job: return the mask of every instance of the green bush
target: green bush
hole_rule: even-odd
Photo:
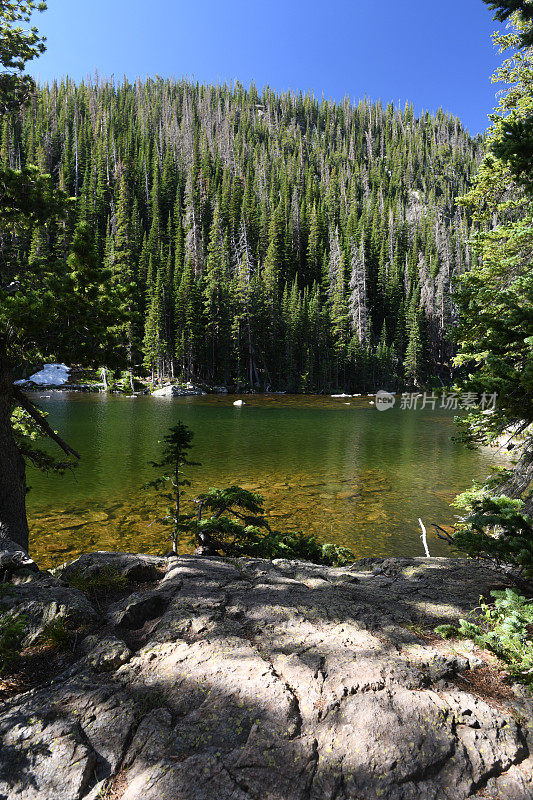
[[[329,543],[321,543],[314,534],[298,532],[286,533],[271,530],[265,515],[262,496],[248,491],[235,485],[221,490],[212,488],[207,492],[198,496],[195,501],[201,505],[200,512],[189,524],[189,529],[195,542],[207,542],[220,553],[226,556],[248,556],[274,559],[279,558],[308,561],[329,566],[338,566],[354,560],[354,554],[347,548]],[[204,511],[210,512],[210,517],[202,518]]]
[[[490,593],[495,599],[494,604],[487,604],[480,598],[480,608],[470,614],[471,620],[461,619],[458,628],[448,625],[439,626],[434,630],[445,638],[456,636],[470,639],[480,646],[492,651],[507,664],[510,675],[517,680],[529,686],[533,686],[533,599],[528,599],[509,588],[503,591],[494,591]]]
[[[243,536],[225,549],[225,554],[235,556],[247,556],[273,559],[278,558],[309,561],[318,564],[329,566],[340,566],[353,561],[354,557],[353,553],[347,548],[330,543],[321,543],[313,533],[294,532],[286,533],[275,531],[262,532],[257,529],[245,529]]]
[[[344,547],[333,544],[323,544],[313,534],[295,533],[283,533],[271,530],[264,508],[263,496],[234,485],[223,489],[211,488],[195,497],[193,508],[185,498],[181,487],[191,486],[189,480],[182,477],[183,467],[200,466],[195,462],[190,462],[188,454],[192,446],[193,431],[179,421],[164,437],[162,454],[159,462],[150,462],[152,466],[166,472],[142,488],[164,489],[161,496],[172,504],[166,516],[157,520],[171,527],[173,552],[178,553],[178,541],[184,536],[188,537],[190,543],[201,547],[204,553],[219,554],[229,557],[249,556],[306,560],[325,565],[341,565],[354,560],[353,552]]]
[[[504,495],[496,496],[487,493],[485,486],[459,495],[455,503],[457,507],[466,508],[468,514],[459,524],[453,536],[454,542],[458,548],[473,557],[490,559],[497,564],[507,563],[518,568],[528,580],[533,578],[533,522],[530,517],[522,512],[524,502],[518,499],[512,499]]]

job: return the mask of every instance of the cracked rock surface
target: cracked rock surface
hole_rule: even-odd
[[[459,800],[470,797],[528,800],[533,799],[532,702],[519,692],[498,703],[466,691],[459,676],[477,666],[480,659],[456,652],[447,644],[432,646],[415,631],[459,619],[502,580],[494,571],[468,561],[440,559],[366,559],[347,568],[327,568],[301,562],[193,557],[160,558],[99,553],[82,557],[59,573],[63,579],[113,569],[131,580],[123,596],[93,607],[80,593],[71,593],[78,614],[87,601],[87,617],[98,619],[98,631],[79,644],[79,659],[62,674],[4,702],[0,719],[0,800],[259,800]],[[45,584],[34,583],[45,612],[55,600],[68,613],[69,590],[61,579],[47,577]],[[24,584],[21,602],[28,603],[34,581]],[[17,603],[15,586],[9,602]]]

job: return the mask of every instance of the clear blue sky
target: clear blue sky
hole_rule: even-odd
[[[417,112],[442,107],[460,117],[473,134],[487,129],[487,114],[494,105],[497,87],[488,80],[501,58],[494,49],[490,36],[496,26],[483,0],[259,0],[49,0],[49,10],[37,18],[40,31],[48,37],[48,52],[30,65],[29,71],[42,82],[68,75],[78,81],[97,71],[101,76],[130,79],[156,75],[194,78],[200,82],[229,82],[237,80],[248,86],[252,79],[260,90],[266,84],[277,90],[312,90],[316,96],[340,101],[347,93],[354,102],[363,97],[413,103]]]

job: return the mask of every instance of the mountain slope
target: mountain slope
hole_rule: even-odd
[[[481,141],[471,139],[458,120],[442,112],[416,118],[410,105],[401,110],[365,102],[336,104],[306,96],[224,86],[216,87],[158,79],[132,84],[103,82],[75,85],[69,80],[40,88],[29,106],[3,125],[0,158],[13,167],[34,162],[57,178],[58,184],[78,200],[70,222],[31,232],[19,244],[20,256],[65,261],[78,223],[89,223],[98,259],[109,267],[112,281],[122,287],[122,313],[116,328],[127,348],[131,367],[144,369],[158,378],[177,376],[247,388],[323,391],[334,388],[361,390],[382,386],[419,385],[430,375],[449,378],[452,349],[446,334],[454,319],[451,279],[469,267],[472,257],[465,243],[471,230],[464,212],[455,205],[454,198],[464,192],[481,156]]]

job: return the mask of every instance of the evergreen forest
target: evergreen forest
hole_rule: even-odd
[[[116,320],[107,333],[110,353],[120,354],[132,374],[147,376],[157,383],[172,379],[226,386],[235,391],[352,392],[422,386],[429,381],[448,384],[453,378],[454,279],[474,266],[476,257],[467,244],[475,231],[468,208],[455,203],[468,189],[483,155],[483,141],[471,138],[458,119],[442,111],[417,117],[411,105],[400,108],[365,101],[336,103],[301,95],[233,86],[208,86],[163,79],[118,83],[97,78],[77,85],[68,79],[36,88],[28,102],[2,115],[0,154],[2,167],[19,170],[33,163],[72,199],[70,213],[44,222],[35,219],[9,241],[9,263],[29,264],[32,276],[42,267],[66,282],[77,258],[91,264],[113,305]],[[57,303],[57,325],[84,339],[68,306]],[[81,342],[90,362],[92,343]]]

